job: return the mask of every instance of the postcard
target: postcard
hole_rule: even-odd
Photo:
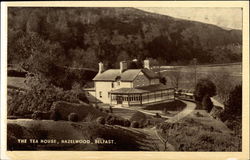
[[[249,159],[249,21],[249,1],[195,1],[191,2],[171,1],[115,1],[89,1],[81,2],[67,1],[55,2],[3,2],[1,8],[1,147],[1,160],[50,159],[162,159],[199,159],[244,160]]]

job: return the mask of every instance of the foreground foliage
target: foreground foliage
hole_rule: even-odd
[[[168,124],[166,123],[160,126],[160,133],[170,144],[174,145],[177,151],[241,151],[241,148],[242,142],[241,136],[233,135],[229,133],[221,131],[211,126],[206,125],[199,122],[191,118],[187,118],[178,123],[172,124]]]

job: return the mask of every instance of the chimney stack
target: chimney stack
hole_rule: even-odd
[[[99,62],[99,69],[98,74],[101,74],[104,70],[104,66],[102,62]]]
[[[144,62],[144,68],[150,69],[150,61],[147,59],[145,59]]]
[[[127,62],[125,61],[121,61],[120,64],[120,73],[124,72],[127,68]]]

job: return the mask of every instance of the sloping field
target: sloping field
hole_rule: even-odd
[[[158,133],[163,137],[167,137],[169,141],[168,142],[174,146],[178,151],[241,151],[241,138],[233,134],[231,130],[227,128],[227,126],[219,120],[213,119],[206,111],[202,110],[195,110],[190,114],[186,117],[175,123],[167,123],[161,127],[162,130],[158,130]],[[161,131],[165,128],[165,133]]]
[[[232,63],[234,64],[230,64],[210,65],[197,65],[196,72],[196,78],[197,80],[201,78],[212,77],[218,75],[226,75],[227,79],[229,79],[232,83],[237,84],[241,84],[242,82],[242,64],[240,63]],[[195,70],[194,66],[162,66],[161,69],[160,73],[167,78],[167,85],[172,86],[173,86],[171,78],[170,78],[173,73],[179,72],[179,88],[188,89],[193,89],[195,85]],[[176,75],[177,74],[173,75],[176,76]]]
[[[59,150],[92,151],[96,151],[100,150],[107,151],[137,151],[135,150],[144,151],[155,151],[159,150],[158,144],[161,143],[158,139],[139,130],[133,130],[133,128],[120,127],[116,126],[104,125],[99,125],[95,123],[88,123],[84,122],[78,123],[63,121],[39,120],[36,121],[32,120],[17,119],[19,120],[8,120],[7,131],[8,150]],[[18,139],[26,139],[28,143],[18,143]],[[34,139],[34,143],[30,143],[30,139]],[[52,143],[44,143],[49,141]]]

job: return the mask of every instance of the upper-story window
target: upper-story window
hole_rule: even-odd
[[[121,77],[119,76],[117,76],[115,80],[116,81],[118,86],[120,86]]]
[[[99,95],[99,97],[102,98],[102,92],[100,90]]]
[[[114,82],[112,82],[111,85],[112,88],[114,88]]]

